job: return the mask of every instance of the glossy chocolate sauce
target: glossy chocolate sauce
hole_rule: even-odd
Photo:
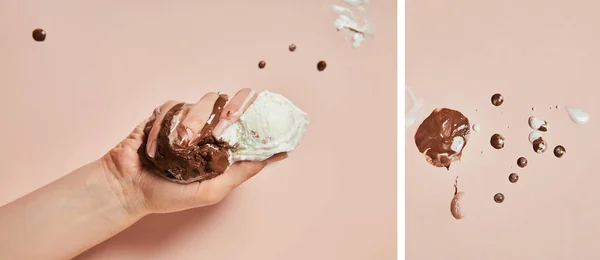
[[[182,103],[176,105],[167,112],[161,124],[157,140],[157,151],[154,158],[150,158],[146,153],[147,138],[154,122],[153,120],[147,123],[144,132],[146,135],[143,143],[138,152],[143,163],[151,169],[157,174],[167,179],[175,182],[186,183],[211,179],[223,173],[229,166],[229,146],[226,142],[219,140],[213,136],[212,131],[218,122],[223,108],[227,101],[226,95],[221,95],[214,104],[210,123],[206,124],[196,138],[189,140],[181,137],[185,130],[180,124],[172,129],[172,124],[176,122],[175,117],[183,119],[188,110],[191,105]],[[180,134],[172,135],[172,130]],[[171,139],[176,137],[176,141]]]

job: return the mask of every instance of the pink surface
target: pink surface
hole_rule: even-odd
[[[376,38],[368,40],[360,49],[354,50],[333,27],[335,16],[329,11],[330,5],[342,1],[172,1],[168,4],[164,1],[24,1],[10,0],[0,2],[0,84],[2,91],[0,136],[4,137],[0,157],[3,166],[0,204],[4,204],[56,179],[79,166],[99,157],[123,138],[158,105],[168,99],[195,101],[208,91],[225,91],[231,94],[243,86],[283,93],[309,114],[311,123],[300,147],[290,155],[290,159],[266,170],[235,191],[222,204],[173,214],[148,216],[124,232],[83,254],[82,259],[396,259],[396,167],[395,158],[396,109],[396,3],[392,1],[374,1],[367,8],[376,27]],[[30,34],[37,27],[47,30],[46,42],[34,42]],[[324,72],[317,72],[316,65],[319,60],[327,60],[328,66]],[[256,65],[261,60],[268,62],[265,70],[259,70]],[[299,47],[291,54],[287,48],[292,42]]]
[[[600,1],[475,1],[412,0],[407,3],[406,55],[407,59],[407,84],[426,103],[421,116],[426,116],[436,107],[449,107],[461,111],[474,123],[482,124],[482,132],[472,132],[461,162],[454,163],[449,170],[429,166],[415,147],[413,136],[420,121],[406,131],[406,259],[600,259],[600,205],[596,199],[600,196],[596,137],[600,124],[600,104],[597,100],[599,80],[600,55],[598,30]],[[542,155],[534,153],[528,141],[529,127],[526,121],[531,114],[548,120],[551,128],[545,136],[551,147]],[[465,192],[466,217],[458,222],[450,215],[454,177],[459,175],[459,189]],[[591,114],[591,120],[586,126],[571,123],[564,106],[578,107]],[[501,150],[494,150],[489,143],[490,137],[496,132],[506,136],[506,147]],[[500,107],[493,107],[489,99],[495,92],[503,93],[506,102]],[[568,151],[562,159],[555,158],[551,150],[560,143]],[[521,155],[530,160],[527,168],[519,169],[515,163]],[[501,204],[494,203],[493,196],[498,192],[505,194],[505,201]],[[517,172],[521,178],[514,184],[508,182],[510,172]],[[549,108],[560,104],[561,109]]]

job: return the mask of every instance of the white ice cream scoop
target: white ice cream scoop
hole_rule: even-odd
[[[230,163],[243,160],[260,161],[267,159],[278,153],[285,152],[289,152],[295,149],[304,135],[309,121],[307,114],[282,95],[266,91],[262,91],[255,100],[241,116],[237,122],[228,127],[220,137],[234,147],[230,152]]]

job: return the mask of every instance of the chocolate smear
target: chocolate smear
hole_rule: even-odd
[[[226,95],[220,95],[213,107],[213,110],[209,122],[207,122],[198,135],[190,140],[186,138],[186,131],[179,123],[186,115],[191,105],[182,103],[176,105],[167,112],[162,122],[161,122],[157,140],[157,151],[154,158],[150,158],[146,152],[146,148],[148,135],[154,123],[154,119],[147,123],[144,130],[145,135],[143,145],[138,149],[138,153],[144,165],[150,169],[151,171],[168,180],[181,183],[199,182],[213,178],[223,173],[229,166],[229,150],[231,147],[224,141],[219,140],[213,136],[212,132],[219,120],[222,110],[227,101]]]

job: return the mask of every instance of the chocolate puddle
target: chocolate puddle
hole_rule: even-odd
[[[446,108],[436,109],[420,124],[414,137],[416,145],[420,152],[424,154],[428,162],[432,165],[438,167],[444,167],[448,169],[453,161],[460,160],[463,150],[466,145],[469,138],[470,130],[469,120],[459,111]]]

